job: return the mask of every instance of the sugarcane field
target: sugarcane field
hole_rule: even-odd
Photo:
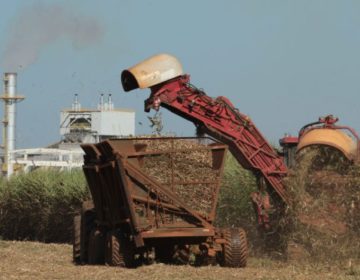
[[[360,279],[360,155],[359,88],[360,5],[353,1],[335,1],[297,2],[245,0],[207,1],[82,1],[16,0],[2,3],[0,26],[0,69],[3,73],[1,100],[3,104],[0,157],[0,279],[299,279]]]

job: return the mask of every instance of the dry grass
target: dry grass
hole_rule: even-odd
[[[0,241],[0,279],[135,279],[139,279],[143,280],[150,279],[218,279],[336,279],[360,279],[360,263],[337,263],[336,265],[328,263],[287,263],[274,261],[265,258],[261,259],[250,258],[248,268],[240,269],[222,268],[218,266],[212,266],[196,268],[188,266],[173,266],[161,264],[155,264],[134,269],[126,269],[102,266],[75,266],[71,261],[72,250],[70,245],[49,244],[45,244],[33,242],[22,242]]]

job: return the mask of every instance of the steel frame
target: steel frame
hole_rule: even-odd
[[[216,206],[220,185],[220,180],[223,170],[223,162],[225,153],[227,149],[226,145],[215,143],[199,146],[199,148],[183,149],[174,147],[163,151],[155,150],[147,150],[145,145],[136,145],[133,138],[124,140],[108,140],[95,145],[91,144],[81,145],[85,152],[83,169],[93,198],[97,216],[97,223],[111,229],[119,228],[123,231],[133,236],[136,246],[143,247],[147,239],[156,238],[202,238],[215,237],[215,229],[212,223],[215,218]],[[217,175],[217,179],[211,182],[207,179],[191,180],[183,178],[180,182],[171,177],[170,184],[162,184],[144,172],[141,167],[145,157],[164,155],[172,155],[181,152],[193,152],[196,151],[210,151],[212,155],[213,170]],[[191,208],[188,203],[173,191],[176,184],[185,185],[214,185],[213,200],[211,210],[205,215]],[[174,141],[180,138],[149,138],[150,141]],[[170,215],[173,219],[169,221],[162,221],[164,215]]]

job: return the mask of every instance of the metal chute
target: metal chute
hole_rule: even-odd
[[[122,72],[121,78],[123,89],[127,92],[137,88],[141,88],[142,89],[151,87],[169,80],[182,75],[183,73],[182,66],[176,57],[168,54],[159,54],[149,58]]]

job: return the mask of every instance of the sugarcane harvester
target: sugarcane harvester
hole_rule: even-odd
[[[173,56],[166,54],[161,54],[152,57],[122,72],[121,77],[123,88],[126,92],[136,89],[150,88],[151,92],[150,96],[145,102],[145,111],[148,112],[152,109],[158,111],[161,106],[178,115],[194,123],[197,129],[228,145],[231,152],[236,159],[244,168],[252,171],[258,179],[259,191],[252,193],[251,198],[256,211],[258,226],[266,236],[273,236],[278,233],[279,219],[284,213],[286,206],[289,202],[289,198],[285,190],[283,179],[287,173],[287,168],[282,157],[274,150],[249,117],[241,113],[226,97],[222,96],[215,98],[210,97],[202,90],[190,84],[190,75],[184,74],[180,62]]]
[[[287,164],[293,159],[296,152],[314,145],[330,146],[340,151],[351,161],[359,157],[359,137],[351,128],[335,125],[337,119],[330,116],[320,118],[318,122],[307,125],[300,132],[299,137],[284,137],[280,143],[283,148],[283,156],[273,149],[248,116],[243,114],[225,97],[211,98],[190,83],[190,76],[183,73],[181,63],[174,57],[164,53],[150,58],[122,72],[121,77],[123,87],[126,92],[136,89],[150,88],[151,94],[145,102],[145,111],[158,110],[162,107],[194,123],[198,131],[209,135],[216,139],[195,138],[196,145],[189,143],[190,139],[168,138],[142,138],[107,140],[97,144],[87,144],[81,145],[85,153],[83,170],[93,199],[83,204],[81,213],[74,218],[74,233],[73,254],[75,263],[103,264],[132,267],[151,261],[191,263],[191,256],[195,256],[195,264],[219,263],[224,266],[245,267],[248,253],[246,235],[242,228],[218,229],[214,224],[224,158],[227,147],[242,166],[255,174],[258,180],[258,190],[250,195],[256,212],[258,227],[269,249],[285,249],[282,237],[283,219],[287,205],[291,202],[283,181],[287,173]],[[197,172],[194,176],[189,176],[192,172]],[[204,144],[209,139],[212,143]]]

